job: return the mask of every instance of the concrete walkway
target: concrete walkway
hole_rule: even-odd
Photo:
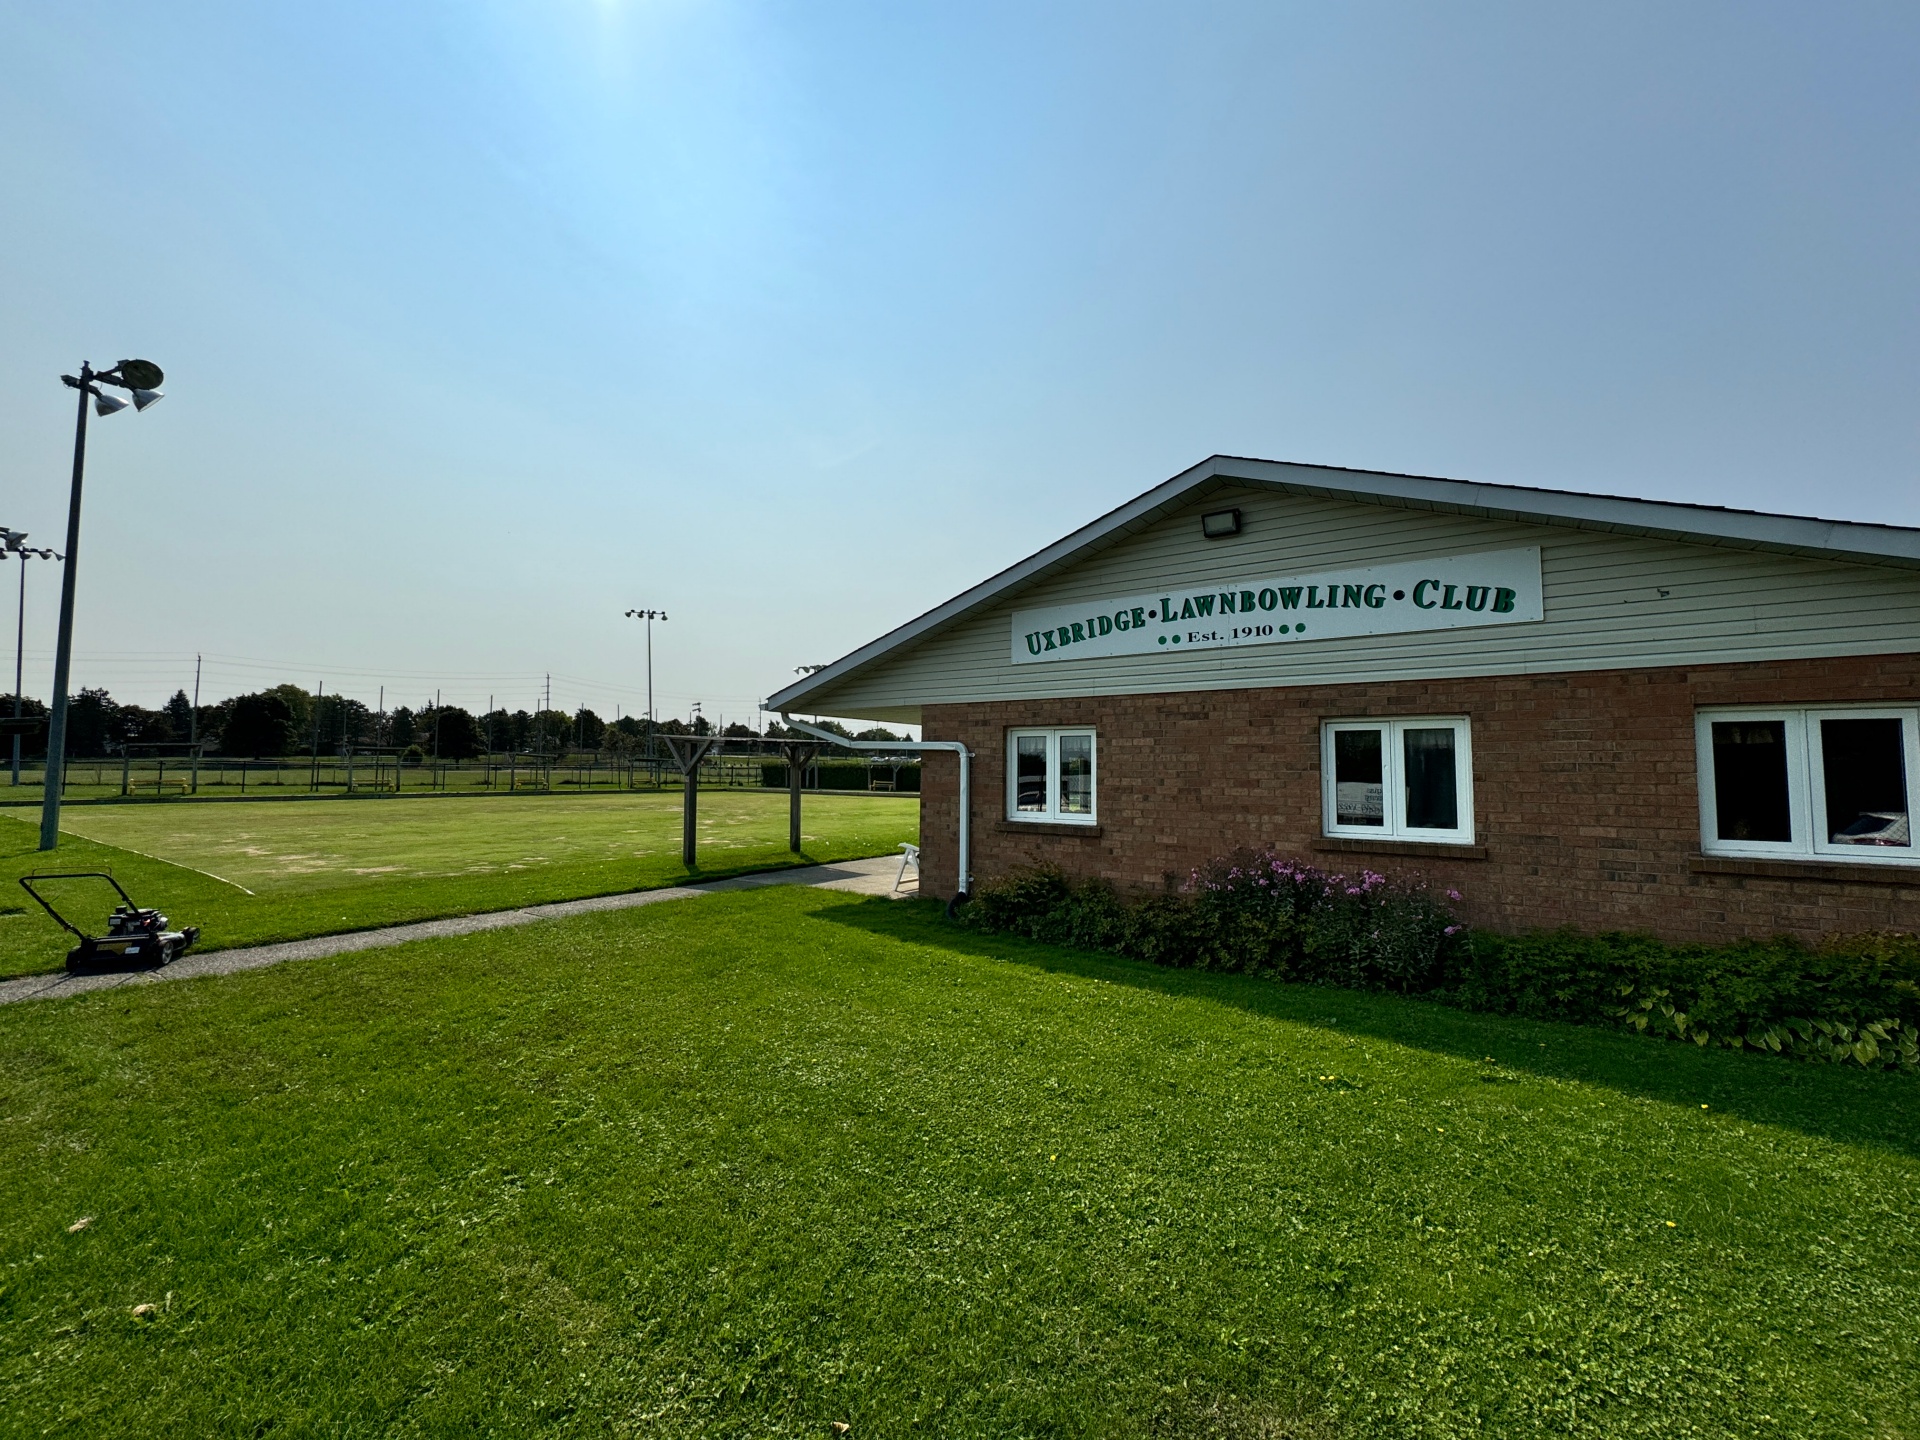
[[[0,982],[0,1004],[59,997],[102,989],[231,973],[283,963],[404,944],[415,940],[461,936],[585,914],[628,909],[732,890],[798,885],[873,895],[890,895],[901,862],[896,855],[740,876],[699,885],[679,886],[429,921],[260,946],[194,953],[159,970],[75,976],[62,971]],[[909,876],[903,895],[913,894],[918,882]]]

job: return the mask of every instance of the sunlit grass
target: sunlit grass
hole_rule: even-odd
[[[681,822],[678,794],[620,793],[601,795],[90,805],[66,810],[62,845],[49,855],[36,852],[37,828],[21,819],[0,816],[0,948],[0,974],[59,968],[70,940],[13,883],[19,875],[56,870],[110,869],[140,903],[164,909],[173,921],[202,926],[205,949],[666,885],[691,878],[680,862]],[[701,796],[700,872],[704,876],[790,863],[785,794],[716,790]],[[828,795],[805,799],[802,862],[885,854],[918,836],[918,798]],[[99,925],[113,899],[104,886],[73,893],[80,920]]]
[[[1912,1078],[1800,1065],[1356,994],[1146,967],[952,930],[934,907],[766,890],[0,1012],[0,1260],[0,1410],[19,1433],[822,1436],[839,1420],[856,1436],[1903,1436],[1918,1424],[1920,1107]]]

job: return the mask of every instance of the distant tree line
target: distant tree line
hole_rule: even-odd
[[[585,706],[576,712],[497,709],[477,716],[458,706],[397,707],[383,716],[356,700],[338,695],[315,695],[298,686],[285,684],[195,708],[183,689],[157,710],[115,701],[105,689],[83,689],[69,700],[67,754],[79,760],[119,756],[129,745],[180,745],[197,738],[207,753],[243,759],[339,753],[345,748],[392,747],[425,758],[466,760],[488,752],[551,755],[586,752],[625,755],[645,749],[645,721],[629,715],[609,723]],[[656,727],[661,734],[706,736],[717,732],[704,715],[687,720],[664,719]],[[819,727],[846,738],[886,742],[904,738],[878,726],[856,733],[837,722],[824,720]],[[780,738],[795,734],[775,720],[762,732],[735,721],[724,728],[726,737]],[[23,756],[38,759],[45,755],[45,728],[23,744]],[[21,704],[25,716],[46,717],[46,704],[29,696]],[[10,696],[0,704],[0,713],[12,714]]]

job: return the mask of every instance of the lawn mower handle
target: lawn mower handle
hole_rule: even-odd
[[[68,873],[40,874],[20,878],[18,882],[37,903],[62,927],[83,940],[90,938],[59,914],[47,899],[38,892],[30,882],[34,880],[44,881],[89,878],[105,879],[118,893],[127,906],[134,907],[132,898],[111,874],[103,872],[72,872]]]

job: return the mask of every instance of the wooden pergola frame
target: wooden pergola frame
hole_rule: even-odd
[[[682,863],[690,870],[696,867],[697,847],[698,773],[700,765],[715,751],[730,743],[756,747],[777,746],[788,768],[790,807],[789,850],[797,855],[801,850],[802,791],[805,770],[825,747],[824,741],[758,737],[670,735],[655,731],[655,738],[664,743],[684,778]]]

